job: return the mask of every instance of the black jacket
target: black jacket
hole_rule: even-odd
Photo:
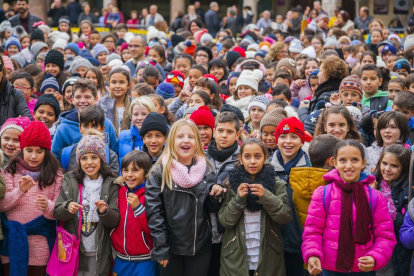
[[[29,110],[25,99],[21,91],[16,89],[7,81],[6,82],[3,91],[0,92],[0,128],[4,124],[7,119],[21,116],[23,117],[27,117],[31,120],[33,120],[32,116]]]
[[[209,192],[214,184],[215,175],[211,168],[207,166],[206,172],[202,181],[194,187],[187,189],[182,188],[174,183],[171,191],[167,186],[161,192],[162,167],[159,163],[150,174],[146,185],[145,196],[146,200],[145,205],[148,224],[154,243],[154,248],[151,252],[151,258],[155,261],[169,259],[171,254],[186,256],[194,256],[206,252],[211,246],[212,234],[208,219],[211,212],[217,212],[220,207],[219,200],[209,196]]]
[[[27,28],[29,28],[25,31],[28,33],[31,33],[33,29],[33,24],[37,22],[41,21],[43,20],[38,17],[29,13],[28,18],[29,16],[28,21]],[[23,25],[21,23],[20,15],[18,14],[15,15],[8,19],[13,27],[15,27],[19,25]]]
[[[51,27],[58,27],[59,23],[59,19],[63,16],[67,15],[67,13],[66,8],[62,7],[61,8],[57,8],[51,9],[48,11],[47,16],[52,18],[52,23]]]

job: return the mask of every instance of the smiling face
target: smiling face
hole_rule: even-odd
[[[43,163],[45,155],[45,149],[38,147],[25,147],[23,150],[23,158],[25,162],[26,163],[31,167],[37,167],[41,165]]]
[[[305,77],[308,78],[311,72],[312,73],[317,67],[318,69],[318,63],[316,61],[312,60],[310,61],[308,61],[305,68]]]
[[[277,142],[278,148],[282,156],[283,160],[285,164],[296,156],[300,149],[303,145],[302,141],[298,135],[294,133],[289,133],[285,134],[281,134],[279,137]]]
[[[100,53],[97,57],[98,62],[99,61],[101,65],[106,65],[106,61],[108,54],[105,52]]]
[[[187,78],[190,70],[191,68],[191,64],[189,59],[185,58],[176,58],[176,59],[174,63],[174,70],[178,70],[179,71],[183,74],[184,74],[185,78]]]
[[[201,78],[203,74],[202,73],[200,70],[196,69],[191,69],[189,72],[189,83],[191,88],[193,88],[194,87],[197,80]]]
[[[47,74],[51,74],[52,75],[56,78],[60,71],[59,65],[58,67],[57,65],[52,63],[47,63],[45,67],[45,71]]]
[[[359,180],[361,171],[362,171],[366,164],[366,160],[362,158],[361,152],[358,147],[348,145],[343,147],[338,150],[336,158],[334,160],[334,166],[338,171],[342,180],[347,183],[354,183]]]
[[[47,104],[42,104],[44,105],[40,105],[33,114],[35,121],[41,121],[50,129],[57,120],[57,116],[56,116],[54,108],[51,105]]]
[[[259,145],[255,143],[251,144],[248,144],[243,147],[243,151],[241,155],[241,163],[248,174],[249,173],[250,175],[254,175],[258,174],[266,163],[266,155],[263,151],[262,147]]]
[[[223,68],[219,67],[212,67],[210,70],[210,74],[214,75],[217,79],[217,80],[221,81],[225,74],[225,72]]]
[[[401,136],[401,132],[400,130],[395,123],[395,119],[391,119],[388,124],[386,128],[381,129],[380,132],[383,142],[384,147],[394,144],[395,144],[400,137]]]
[[[7,49],[7,51],[9,54],[9,56],[13,56],[19,53],[19,51],[18,47],[14,45],[10,45]]]
[[[388,184],[390,184],[394,181],[398,179],[401,173],[402,167],[400,163],[395,155],[391,153],[385,153],[382,160],[381,159],[380,167],[380,171],[383,178]]]
[[[82,170],[86,175],[90,177],[91,180],[97,179],[99,176],[99,172],[101,164],[101,160],[99,156],[93,153],[86,153],[81,156],[79,161]]]
[[[273,149],[277,147],[277,146],[274,134],[276,129],[276,126],[266,125],[268,126],[264,126],[261,131],[261,139],[262,141],[268,149]]]
[[[129,83],[127,78],[124,74],[120,73],[115,73],[111,75],[109,84],[110,92],[111,90],[111,95],[115,98],[125,98],[125,97],[127,93],[128,89],[130,89],[130,83]]]
[[[167,137],[164,134],[157,130],[151,130],[144,134],[143,141],[146,146],[148,150],[148,153],[154,158],[158,156],[162,153],[163,147]]]
[[[95,105],[98,99],[98,97],[94,97],[92,93],[92,91],[88,90],[82,92],[81,90],[76,90],[74,93],[73,100],[73,104],[78,111],[78,112],[82,112],[85,108],[91,105]]]
[[[131,124],[137,127],[138,130],[141,129],[143,121],[150,112],[146,107],[140,104],[135,104],[137,105],[134,105],[131,116]]]
[[[177,156],[177,161],[184,165],[191,165],[192,159],[195,155],[196,147],[195,136],[196,134],[189,125],[183,125],[178,129],[176,137],[174,141],[174,150]]]
[[[146,175],[144,169],[138,167],[133,163],[132,162],[126,167],[122,168],[122,176],[124,180],[125,183],[129,189],[132,189],[143,183],[145,180]]]
[[[237,89],[237,94],[239,99],[246,98],[244,97],[252,96],[254,93],[253,89],[249,86],[245,85],[240,85]]]
[[[10,129],[5,130],[2,135],[1,138],[1,148],[5,155],[9,157],[10,158],[17,154],[17,153],[20,149],[20,143],[18,139],[18,136],[22,134],[22,132],[18,130],[13,128],[8,128]]]
[[[23,78],[19,79],[16,79],[13,83],[13,85],[15,88],[20,90],[25,98],[26,101],[29,102],[31,98],[33,91],[32,87],[31,87],[30,83],[27,79]]]
[[[349,130],[349,126],[345,117],[341,114],[336,114],[332,113],[328,115],[326,119],[326,123],[324,127],[327,134],[331,134],[339,139],[344,140],[346,137]]]

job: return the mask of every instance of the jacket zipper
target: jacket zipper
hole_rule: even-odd
[[[127,237],[126,234],[126,229],[129,210],[129,206],[130,206],[128,202],[127,204],[126,213],[124,223],[124,250],[126,255],[129,256],[129,255],[126,248]],[[126,198],[128,198],[128,192],[126,192]]]
[[[227,243],[223,248],[223,249],[228,247],[230,243],[234,242],[237,238],[237,236],[236,236],[229,241]]]
[[[282,244],[281,240],[280,239],[276,233],[275,233],[273,229],[271,229],[271,231],[275,236],[280,243]]]

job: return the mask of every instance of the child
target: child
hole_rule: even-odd
[[[260,70],[256,69],[252,71],[250,70],[243,70],[240,76],[237,80],[236,91],[233,96],[228,98],[226,101],[227,104],[233,105],[238,108],[242,111],[245,118],[249,117],[249,114],[247,108],[252,98],[258,94],[258,85],[259,81],[263,78],[263,74]]]
[[[313,93],[308,97],[310,97],[309,99],[311,99],[314,93],[319,85],[319,80],[318,76],[319,70],[316,70],[311,73],[310,74],[308,78],[308,82],[311,89],[311,93]],[[309,98],[305,98],[307,99]]]
[[[99,32],[95,30],[92,30],[90,34],[89,41],[89,45],[88,49],[93,49],[93,47],[94,47],[99,43],[101,43],[101,37]]]
[[[412,144],[414,141],[414,94],[408,91],[403,91],[399,93],[398,93],[395,99],[394,103],[391,110],[396,111],[402,113],[407,119],[408,121],[409,133],[409,139]],[[404,143],[407,141],[402,141],[400,142]]]
[[[116,28],[116,33],[118,37],[118,39],[124,39],[125,35],[128,31],[128,28],[126,24],[123,23],[119,24]]]
[[[225,62],[220,59],[217,58],[212,60],[208,63],[208,73],[216,77],[217,78],[217,82],[220,83],[223,81],[226,81],[228,77],[228,69]],[[263,78],[263,73],[262,76]]]
[[[92,22],[88,20],[82,20],[79,26],[79,31],[78,35],[80,39],[80,40],[84,41],[87,48],[92,49],[89,47],[93,46],[94,47],[96,45],[90,45],[91,42],[92,32],[96,30],[95,29]]]
[[[126,155],[122,162],[122,179],[119,184],[120,186],[118,193],[118,207],[120,211],[120,220],[125,223],[120,223],[111,234],[111,239],[112,245],[116,252],[116,256],[113,269],[113,274],[118,275],[144,275],[153,276],[158,275],[158,264],[151,260],[150,252],[153,247],[153,243],[151,238],[145,211],[145,199],[144,195],[147,175],[151,167],[151,162],[147,155],[140,151],[132,151]],[[127,239],[131,242],[125,243]]]
[[[271,165],[266,165],[267,156],[267,149],[258,139],[248,138],[240,149],[239,159],[241,164],[237,166],[230,172],[228,182],[228,191],[219,212],[219,218],[225,229],[221,254],[221,262],[220,275],[272,275],[281,276],[294,274],[286,274],[283,260],[283,248],[280,238],[281,233],[279,225],[288,223],[291,219],[291,213],[288,196],[286,192],[286,183],[277,177]]]
[[[400,92],[404,90],[406,83],[403,79],[399,78],[393,78],[389,81],[388,86],[388,96],[393,102],[394,100],[396,95]]]
[[[149,94],[148,96],[153,102],[155,107],[155,111],[160,114],[161,114],[165,117],[167,121],[170,126],[174,123],[176,119],[174,115],[168,108],[165,102],[163,97],[157,94]]]
[[[191,95],[190,100],[189,98],[188,108],[190,108],[196,106],[206,106],[210,107],[210,104],[211,100],[209,96],[205,91],[201,90],[195,90]]]
[[[53,140],[55,134],[60,113],[60,108],[59,103],[53,95],[47,94],[43,94],[45,95],[40,96],[37,101],[34,110],[33,116],[35,121],[40,121],[44,123],[49,130],[52,140]]]
[[[398,74],[400,77],[401,78],[405,79],[411,72],[411,68],[410,64],[408,60],[403,58],[399,58],[401,59],[398,59],[394,62],[393,69],[392,71]]]
[[[393,261],[389,263],[386,267],[380,270],[380,272],[393,272],[394,275],[407,275],[410,270],[410,262],[404,261],[411,258],[413,251],[404,247],[401,243],[399,236],[400,229],[403,224],[405,211],[406,212],[409,201],[409,185],[408,180],[410,159],[411,151],[400,144],[395,144],[385,148],[380,158],[376,169],[378,188],[384,196],[387,202],[389,212],[394,223],[394,231],[397,238],[397,244],[393,254]]]
[[[292,168],[289,180],[293,191],[292,201],[296,208],[302,227],[304,227],[307,216],[308,209],[312,195],[317,188],[326,184],[326,183],[323,179],[323,175],[334,168],[333,165],[333,158],[335,149],[337,145],[341,140],[329,134],[322,134],[317,136],[311,141],[308,152],[309,152],[309,157],[312,167],[308,167],[298,168],[299,167]]]
[[[288,86],[288,88],[291,84],[292,80],[292,78],[288,71],[284,70],[278,70],[273,77],[273,87],[275,87],[279,84],[284,84]]]
[[[140,130],[142,126],[144,120],[151,112],[155,112],[155,107],[152,101],[146,96],[142,96],[133,100],[129,108],[129,113],[131,117],[131,125],[130,129],[125,130],[120,133],[118,143],[118,149],[119,167],[120,167],[123,157],[129,152],[133,150],[142,150],[143,145],[143,139],[140,134]]]
[[[239,120],[235,114],[231,112],[223,112],[218,115],[216,124],[214,130],[214,136],[215,140],[212,140],[207,147],[206,156],[212,165],[216,173],[215,183],[221,184],[228,178],[229,172],[234,169],[236,160],[240,150],[237,142],[240,136],[240,125]],[[212,250],[209,269],[209,275],[220,275],[220,254],[222,246],[224,227],[219,222],[218,213],[211,213],[211,219],[213,236],[212,243]]]
[[[118,137],[122,130],[126,130],[130,127],[130,122],[129,111],[131,103],[131,99],[128,95],[128,91],[131,87],[131,77],[129,72],[125,69],[120,67],[112,70],[109,74],[109,85],[110,93],[99,100],[97,105],[101,107],[104,111],[106,116],[112,123],[115,129]]]
[[[399,143],[403,144],[407,142],[410,133],[407,120],[403,114],[399,112],[394,111],[390,111],[385,113],[381,115],[377,121],[375,129],[375,134],[376,140],[371,146],[367,148],[367,152],[371,160],[371,171],[373,172],[377,166],[379,158],[384,148],[394,144]],[[408,143],[405,147],[409,148]]]
[[[113,261],[112,254],[112,247],[110,239],[110,234],[113,228],[117,226],[120,220],[120,213],[117,205],[118,199],[118,192],[119,186],[114,183],[114,174],[106,163],[107,158],[105,148],[105,144],[97,135],[90,135],[81,139],[76,150],[76,158],[78,165],[77,171],[70,172],[66,173],[62,185],[62,189],[54,207],[54,216],[59,220],[63,222],[63,227],[71,234],[80,239],[78,275],[109,275]],[[82,225],[82,229],[80,237],[78,237],[78,226],[80,222]],[[79,199],[80,193],[83,196]],[[81,221],[78,217],[82,217]]]
[[[33,111],[37,101],[38,100],[33,97],[32,96],[36,89],[35,90],[34,83],[34,79],[29,73],[20,71],[15,71],[17,72],[12,73],[9,80],[10,82],[14,87],[14,88],[19,89],[22,93],[26,101],[31,114],[33,117]]]
[[[362,76],[361,78],[363,90],[364,92],[362,100],[362,105],[367,106],[370,110],[383,111],[383,110],[388,111],[392,105],[392,101],[388,97],[388,92],[379,90],[380,85],[381,85],[383,80],[382,78],[382,74],[379,68],[372,64],[367,64],[362,67]]]
[[[286,101],[288,104],[296,108],[298,108],[300,103],[297,99],[293,98],[290,90],[288,86],[284,84],[279,84],[273,88],[272,97],[274,99],[278,99]]]
[[[2,220],[3,233],[5,237],[1,254],[1,258],[6,275],[46,275],[46,266],[54,243],[56,222],[53,210],[55,202],[59,195],[63,178],[63,174],[58,161],[51,153],[51,138],[47,127],[41,122],[31,122],[19,137],[21,149],[17,153],[9,162],[3,173],[7,191],[5,195],[0,201],[0,209],[3,213]],[[28,237],[17,233],[27,233]],[[24,251],[27,255],[22,257]]]
[[[266,147],[268,151],[268,156],[273,156],[273,155],[277,148],[277,143],[274,134],[278,125],[280,121],[288,117],[287,112],[283,108],[279,107],[266,113],[263,117],[260,122],[260,139]]]
[[[212,238],[210,224],[208,223],[209,213],[218,211],[220,205],[219,201],[223,192],[223,187],[215,183],[215,173],[206,159],[198,131],[196,126],[191,120],[181,119],[174,124],[167,139],[165,150],[150,172],[145,191],[145,204],[149,227],[154,243],[154,248],[151,252],[151,258],[160,264],[161,275],[193,275],[206,276],[208,271]],[[167,237],[176,237],[171,240]]]
[[[105,128],[105,117],[102,108],[93,105],[89,106],[82,111],[79,116],[79,130],[83,138],[84,137],[90,135],[95,135],[100,136],[102,140],[104,139],[103,135]],[[61,158],[60,160],[63,168],[67,171],[75,171],[77,168],[76,154],[77,144],[66,147],[62,151]],[[105,144],[105,148],[107,159],[105,161],[110,167],[113,172],[117,174],[119,170],[118,161],[118,156],[115,152],[110,149]]]
[[[160,65],[164,68],[166,66],[167,62],[165,50],[163,46],[159,45],[155,45],[149,48],[151,49],[148,51],[147,58],[154,61]],[[184,77],[183,80],[184,82]]]
[[[2,171],[7,164],[9,160],[17,154],[20,150],[20,143],[18,138],[22,133],[26,127],[31,123],[30,119],[26,117],[19,117],[17,118],[11,118],[7,119],[5,123],[2,126],[0,130],[1,149],[3,153],[4,157]]]
[[[308,215],[304,229],[302,250],[303,258],[308,265],[310,274],[315,275],[323,271],[323,275],[375,275],[375,271],[385,266],[391,258],[392,253],[396,243],[391,217],[388,211],[386,199],[381,193],[368,186],[375,181],[375,176],[363,174],[363,169],[366,163],[364,150],[361,144],[353,140],[345,140],[337,145],[334,155],[334,165],[336,169],[331,171],[324,176],[324,180],[332,183],[327,186],[317,188],[314,193],[308,211]],[[328,197],[324,193],[329,193]]]
[[[147,84],[145,83],[138,83],[138,84],[134,86],[131,90],[131,96],[133,99],[142,96],[146,96],[151,94],[155,94],[155,92],[153,88]]]
[[[296,98],[300,101],[302,101],[313,94],[314,90],[312,90],[312,86],[317,78],[317,73],[315,79],[313,72],[319,67],[319,63],[317,59],[313,58],[307,58],[304,63],[301,70],[300,69],[301,75],[305,78],[300,80],[296,80],[290,84],[290,88],[292,93],[292,97]],[[316,88],[319,82],[315,82],[317,83]],[[311,76],[312,73],[312,78]]]
[[[187,85],[188,87],[186,87],[186,83],[188,82],[187,77],[188,79],[189,72],[193,65],[195,65],[193,59],[191,58],[193,57],[188,54],[182,53],[184,54],[180,54],[176,55],[172,63],[172,68],[173,70],[177,70],[184,74],[185,78],[184,90],[189,90],[189,84]]]
[[[105,82],[104,77],[98,68],[94,67],[93,67],[89,69],[88,69],[85,74],[85,78],[92,81],[95,85],[97,90],[98,98],[98,99],[102,98],[106,95],[108,94],[105,87]]]
[[[207,148],[213,136],[213,131],[215,124],[215,119],[210,109],[206,106],[201,106],[195,111],[191,114],[190,119],[194,122],[197,127],[201,137],[201,141],[205,150]]]
[[[166,82],[172,84],[174,87],[175,92],[174,97],[178,97],[182,90],[184,85],[184,75],[179,71],[172,71],[166,75]]]
[[[144,145],[143,144],[142,151],[146,153],[151,160],[153,166],[154,165],[162,153],[168,135],[169,127],[166,119],[163,115],[156,112],[150,112],[145,118],[142,124],[140,131],[140,136],[142,137]]]
[[[249,116],[245,122],[247,123],[245,127],[245,129],[250,135],[251,133],[251,137],[258,138],[260,137],[260,124],[262,119],[266,112],[266,109],[267,105],[270,101],[268,97],[264,95],[258,95],[260,96],[255,96],[250,102],[247,109]]]
[[[120,52],[121,58],[123,63],[124,63],[128,62],[131,58],[131,53],[129,48],[129,44],[125,42],[124,41],[121,45]]]
[[[101,65],[106,65],[106,61],[108,54],[109,56],[109,52],[108,50],[105,46],[105,45],[98,43],[93,48],[93,57],[99,61]]]
[[[241,72],[231,72],[227,81],[227,87],[230,93],[230,96],[234,96],[236,89],[237,81],[240,76]],[[266,71],[267,73],[267,70]]]
[[[189,91],[193,91],[196,81],[200,79],[203,76],[207,74],[207,70],[201,65],[194,65],[189,72],[188,77],[189,87]]]
[[[56,91],[60,91],[68,77],[67,73],[64,71],[64,55],[60,52],[56,50],[51,50],[47,52],[47,53],[44,64],[45,68],[45,74],[51,74],[57,81],[59,85],[59,89]]]
[[[360,103],[362,96],[363,91],[362,88],[362,83],[360,78],[356,75],[350,75],[343,79],[340,85],[339,90],[339,94],[337,93],[332,94],[330,98],[330,102],[335,105],[340,105],[341,103],[345,106],[351,106],[355,103]]]
[[[414,73],[412,73],[407,76],[405,80],[405,89],[403,90],[407,90],[411,92],[412,93],[414,93]],[[388,85],[388,89],[389,89],[389,85],[393,79],[391,79]],[[403,79],[397,78],[395,79],[397,80],[401,80]]]
[[[59,118],[60,122],[55,134],[52,145],[52,153],[60,160],[61,151],[68,146],[78,143],[81,138],[81,134],[79,131],[79,112],[82,112],[87,106],[94,105],[98,102],[96,87],[92,81],[85,79],[80,79],[75,82],[73,90],[73,104],[75,108],[72,110],[61,114]],[[115,130],[111,122],[105,117],[105,143],[115,152],[117,153],[118,147]]]
[[[64,110],[62,110],[62,112],[71,110],[74,108],[72,102],[73,104],[73,97],[72,99],[73,93],[73,88],[76,81],[81,78],[78,73],[74,73],[71,77],[66,80],[62,88],[62,92],[61,93],[63,100],[63,104]]]
[[[156,90],[157,86],[162,82],[160,73],[156,67],[151,65],[147,65],[144,70],[143,73],[142,80],[149,85],[155,90]]]

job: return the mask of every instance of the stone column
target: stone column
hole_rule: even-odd
[[[177,14],[180,10],[181,11],[185,14],[187,13],[187,9],[185,4],[185,0],[171,0],[170,3],[170,26],[171,26],[177,16]]]
[[[256,22],[258,18],[257,7],[258,0],[244,0],[243,7],[241,7],[242,10],[244,6],[250,6],[252,9],[252,11],[254,15],[253,22]]]
[[[342,5],[342,0],[322,0],[322,9],[326,11],[328,13],[329,17],[334,16],[334,12],[336,7],[338,6],[341,7]],[[355,1],[353,0],[347,0],[350,1]]]
[[[29,12],[32,14],[37,16],[46,22],[47,18],[47,11],[49,10],[50,6],[48,7],[45,0],[31,0],[29,3]]]

